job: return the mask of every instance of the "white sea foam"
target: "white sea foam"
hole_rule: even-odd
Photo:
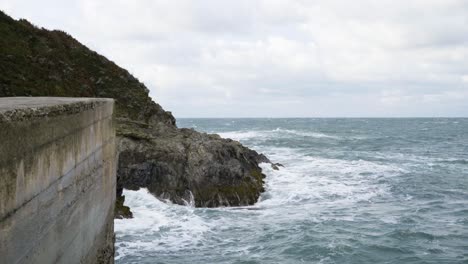
[[[276,128],[277,129],[273,130],[274,132],[288,134],[300,136],[304,137],[323,138],[340,139],[340,137],[317,132],[301,131],[288,129]]]
[[[261,226],[268,226],[274,230],[280,229],[294,221],[302,221],[306,219],[313,222],[321,222],[330,220],[355,221],[354,213],[338,214],[331,213],[330,208],[356,208],[361,202],[372,203],[374,199],[390,195],[389,186],[379,180],[398,175],[406,171],[396,166],[361,160],[330,159],[305,155],[298,149],[270,147],[259,151],[265,152],[273,160],[286,165],[278,171],[274,170],[267,164],[260,164],[266,174],[266,191],[257,204],[249,207],[205,209],[176,205],[158,200],[145,189],[137,191],[124,191],[126,202],[131,208],[134,214],[134,219],[115,220],[117,260],[125,256],[143,256],[157,252],[185,252],[202,248],[223,247],[212,243],[232,246],[238,242],[236,237],[225,237],[213,240],[213,235],[235,232],[245,232],[254,239],[257,234],[249,232]],[[242,248],[236,246],[230,254],[253,254],[248,247]],[[396,220],[387,217],[381,220],[387,223],[392,223]]]
[[[262,197],[262,201],[258,204],[261,206],[278,206],[290,204],[317,203],[355,203],[361,201],[369,201],[375,197],[388,194],[388,187],[383,183],[379,183],[379,180],[398,175],[407,171],[400,167],[361,160],[346,160],[304,156],[300,152],[286,148],[271,148],[265,151],[272,160],[283,162],[286,167],[282,168],[278,171],[272,170],[270,166],[262,163],[262,167],[267,174],[267,178],[266,185],[267,191]]]
[[[126,203],[131,209],[134,215],[134,219],[115,219],[115,228],[117,237],[126,235],[132,236],[132,239],[117,243],[117,253],[116,260],[128,254],[135,255],[162,250],[167,251],[193,247],[197,243],[203,239],[203,234],[209,230],[209,225],[201,218],[194,214],[194,208],[190,206],[181,206],[163,202],[157,199],[145,189],[141,189],[137,191],[132,191],[124,190],[124,194],[126,198]]]
[[[229,138],[231,139],[240,141],[241,140],[264,137],[265,136],[264,131],[234,131],[230,132],[226,132],[218,133],[221,137],[225,138]]]
[[[235,140],[261,139],[270,138],[284,138],[294,136],[316,138],[339,139],[341,139],[341,137],[333,135],[323,134],[325,133],[313,132],[296,130],[278,128],[271,130],[260,130],[238,131],[222,132],[218,133],[221,137],[225,138],[229,138]]]

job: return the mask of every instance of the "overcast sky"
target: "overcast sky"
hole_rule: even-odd
[[[26,18],[34,24],[50,29],[63,29],[81,42],[119,64],[145,83],[150,90],[152,98],[177,117],[276,117],[435,116],[468,116],[468,0],[443,0],[315,1],[308,0],[286,1],[271,0],[257,1],[193,0],[189,1],[167,0],[0,0],[0,8],[15,18]]]

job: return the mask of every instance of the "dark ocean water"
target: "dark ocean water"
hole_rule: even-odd
[[[125,191],[127,201],[134,211],[135,218],[130,220],[116,220],[116,263],[367,263],[468,263],[468,119],[434,119],[178,119],[178,127],[190,127],[237,140],[254,149],[267,155],[272,161],[285,165],[279,172],[263,165],[266,176],[266,190],[258,203],[251,207],[206,209],[175,205],[159,201],[145,191]]]

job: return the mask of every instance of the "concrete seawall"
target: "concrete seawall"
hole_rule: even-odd
[[[0,98],[0,263],[113,263],[113,214],[115,201],[117,153],[115,143],[115,133],[112,119],[113,99],[65,98],[37,98]]]

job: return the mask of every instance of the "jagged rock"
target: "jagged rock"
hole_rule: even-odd
[[[277,170],[279,170],[279,167],[283,167],[285,166],[279,163],[271,163],[271,165],[272,169]]]
[[[256,202],[263,189],[263,175],[257,161],[261,157],[258,153],[243,146],[239,142],[228,139],[223,139],[216,135],[200,133],[190,129],[164,128],[157,129],[151,126],[145,128],[141,126],[130,126],[135,137],[122,137],[119,144],[120,154],[118,172],[118,188],[137,189],[144,186],[152,193],[162,199],[168,199],[175,203],[184,204],[194,198],[194,205],[205,207],[250,205]],[[128,125],[125,129],[120,128],[128,133]],[[263,156],[264,161],[269,161]]]
[[[121,188],[119,193],[117,193],[117,196],[114,209],[114,218],[118,219],[129,218],[133,218],[133,214],[130,209],[129,207],[124,205],[125,200],[125,196],[122,195],[122,191]]]

